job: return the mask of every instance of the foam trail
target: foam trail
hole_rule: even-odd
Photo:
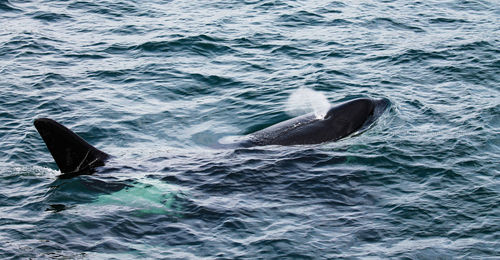
[[[308,88],[300,87],[292,93],[289,97],[287,101],[285,110],[289,115],[294,116],[298,116],[305,113],[314,112],[315,116],[319,119],[323,119],[331,105],[324,94],[313,90]]]

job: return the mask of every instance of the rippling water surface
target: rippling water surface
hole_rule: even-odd
[[[477,0],[421,1],[134,1],[32,1],[0,0],[0,243],[0,258],[219,258],[306,259],[351,258],[451,259],[455,258],[494,259],[500,256],[500,4],[496,1]],[[323,93],[332,104],[358,97],[389,98],[393,106],[368,132],[334,143],[307,146],[212,149],[220,137],[247,134],[291,117],[285,112],[288,97],[301,87]],[[36,117],[50,117],[68,126],[95,146],[115,156],[99,174],[66,180],[58,179],[57,167],[32,124]]]

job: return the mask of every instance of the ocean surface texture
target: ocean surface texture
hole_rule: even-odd
[[[90,0],[0,0],[0,259],[131,259],[135,258],[208,259],[500,259],[500,3],[494,0],[306,1],[238,0],[234,1]],[[332,105],[359,97],[388,98],[393,104],[370,130],[332,144],[221,149],[216,143],[253,132],[292,117],[286,110],[289,97],[299,89],[325,96]],[[114,157],[98,174],[58,180],[59,171],[32,122],[39,117],[51,117],[72,129],[90,143]],[[295,95],[291,106],[300,105],[300,95]]]

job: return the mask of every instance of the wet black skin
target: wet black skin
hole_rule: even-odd
[[[66,127],[51,119],[45,118],[39,118],[34,121],[34,124],[37,130],[44,141],[48,149],[62,173],[61,178],[70,178],[79,175],[93,173],[95,167],[104,166],[105,162],[110,156],[87,143],[87,142]]]
[[[247,141],[242,143],[245,146],[260,145],[297,145],[316,144],[335,141],[360,131],[367,129],[386,109],[390,104],[389,100],[385,99],[377,99],[361,98],[346,102],[337,106],[331,107],[323,119],[318,119],[313,113],[301,116],[284,121],[249,135]]]

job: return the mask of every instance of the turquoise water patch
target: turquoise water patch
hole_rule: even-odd
[[[183,195],[175,186],[167,184],[161,180],[149,179],[142,179],[133,183],[131,187],[127,187],[119,191],[108,194],[99,195],[95,201],[89,204],[91,206],[101,207],[106,210],[118,210],[131,211],[135,214],[139,215],[144,214],[166,214],[180,216],[181,209],[179,199]]]

